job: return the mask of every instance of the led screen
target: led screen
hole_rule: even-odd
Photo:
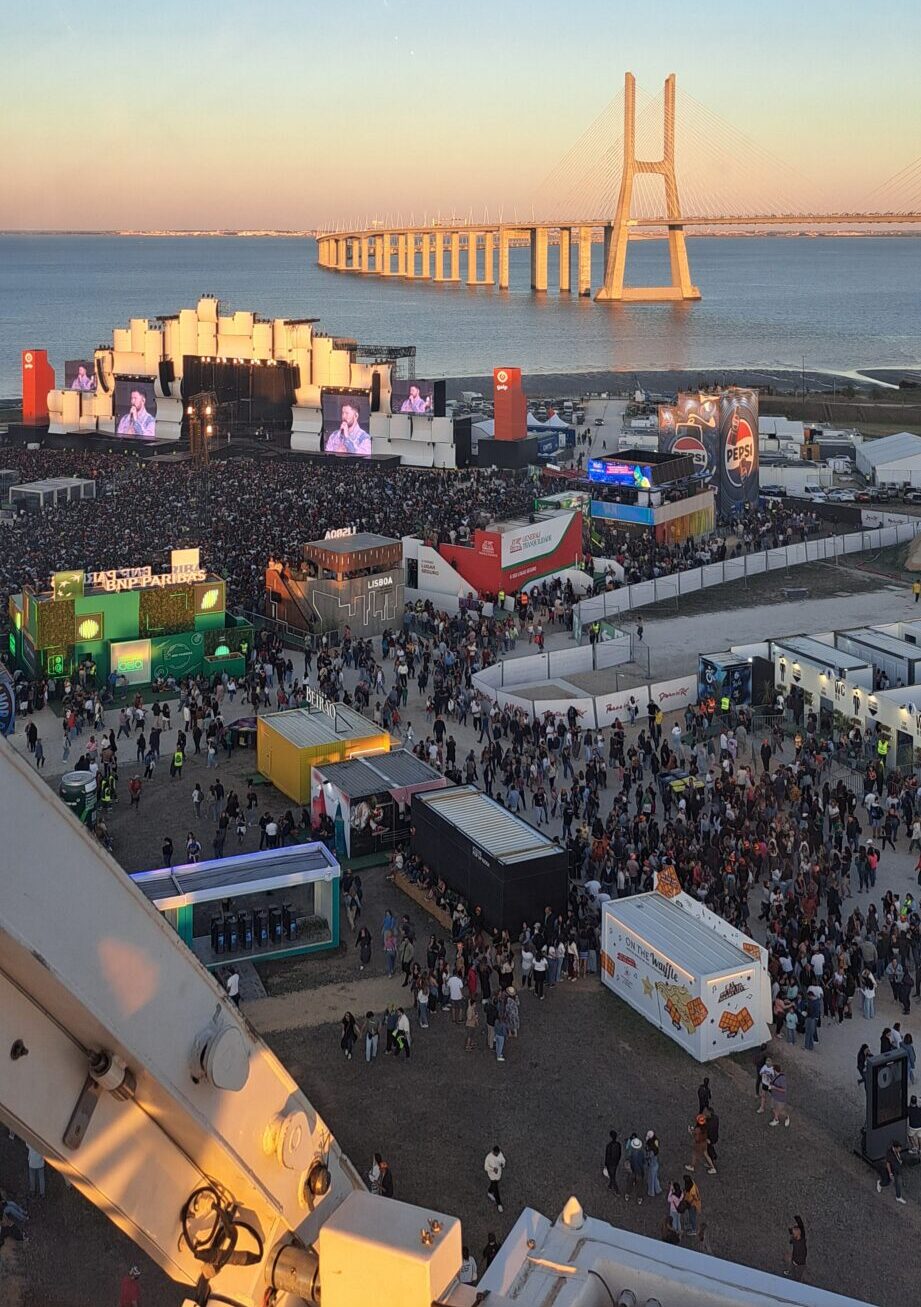
[[[370,410],[370,395],[363,391],[323,391],[321,397],[323,450],[330,454],[370,457],[372,450],[372,442],[369,432]]]
[[[399,414],[443,416],[445,412],[444,397],[444,383],[415,378],[413,379],[396,379],[391,382],[391,414]]]
[[[156,438],[156,419],[157,405],[152,378],[115,377],[114,408],[117,435],[126,439],[147,440]]]
[[[64,368],[65,382],[65,388],[82,392],[96,392],[97,382],[93,360],[65,360]]]

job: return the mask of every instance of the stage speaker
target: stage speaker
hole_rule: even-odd
[[[158,367],[160,387],[165,397],[171,397],[171,385],[175,379],[174,365],[172,359],[160,360]]]
[[[380,374],[376,371],[372,373],[370,396],[370,412],[375,413],[380,411],[381,393],[381,381]]]
[[[290,386],[291,402],[293,403],[294,392],[301,386],[300,373],[300,368],[294,364],[283,369],[287,372],[290,379]]]
[[[103,360],[99,355],[95,359],[95,368],[98,384],[101,390],[106,394],[110,393],[111,388],[108,382],[107,370],[103,366]]]

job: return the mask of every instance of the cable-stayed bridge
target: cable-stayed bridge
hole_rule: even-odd
[[[538,187],[528,219],[481,221],[376,222],[317,233],[318,264],[327,269],[384,277],[509,288],[509,248],[529,244],[532,291],[548,291],[550,245],[558,245],[558,289],[590,297],[592,242],[600,236],[604,246],[603,279],[594,296],[599,301],[640,302],[699,300],[701,291],[692,282],[686,242],[687,228],[703,232],[727,229],[905,227],[921,224],[921,158],[908,165],[842,213],[830,211],[812,181],[753,142],[690,96],[679,96],[674,74],[667,77],[661,94],[650,98],[637,89],[633,75],[627,72],[623,92],[610,102]],[[626,282],[628,251],[633,238],[662,234],[668,241],[669,281],[663,285],[639,286]],[[576,253],[575,287],[573,283],[573,247]]]

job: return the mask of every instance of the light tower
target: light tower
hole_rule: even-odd
[[[675,74],[668,75],[664,89],[663,158],[654,161],[638,160],[636,156],[635,131],[635,77],[628,71],[625,75],[624,104],[624,149],[622,178],[613,225],[605,227],[605,281],[595,297],[597,301],[657,302],[701,299],[700,291],[691,281],[675,168]],[[661,175],[664,181],[671,279],[669,286],[625,287],[624,282],[628,245],[635,220],[631,218],[634,177],[641,173]]]

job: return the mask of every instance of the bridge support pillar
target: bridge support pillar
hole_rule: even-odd
[[[388,277],[392,275],[392,233],[386,231],[380,238],[378,271],[380,275]]]
[[[454,282],[460,282],[460,237],[459,233],[453,232],[451,238],[450,280]]]
[[[559,293],[569,293],[571,289],[571,241],[572,233],[570,228],[564,227],[559,230]]]
[[[347,241],[342,238],[337,238],[336,243],[336,264],[337,270],[346,270],[347,266]]]
[[[483,283],[492,286],[495,280],[494,263],[495,239],[493,232],[488,231],[484,233],[484,264]]]
[[[658,302],[700,299],[700,292],[691,282],[675,170],[675,108],[676,80],[673,73],[665,80],[663,152],[661,160],[637,160],[635,144],[635,81],[632,73],[625,74],[623,166],[619,196],[612,231],[606,228],[604,281],[595,299],[601,301]],[[662,176],[664,183],[668,232],[671,280],[668,286],[640,287],[624,287],[625,271],[630,231],[635,221],[631,218],[634,179],[642,173]]]
[[[421,238],[421,277],[425,279],[431,279],[431,268],[432,238],[430,233],[424,232]]]
[[[362,273],[367,274],[370,270],[370,239],[367,237],[360,237],[360,269]]]
[[[479,232],[469,231],[467,237],[467,285],[478,285],[478,250]]]
[[[397,275],[401,277],[406,276],[407,254],[407,236],[405,232],[397,234]]]
[[[548,231],[546,227],[539,227],[530,229],[531,245],[531,289],[537,291],[546,293],[548,282]]]
[[[413,230],[407,233],[406,242],[406,265],[404,275],[409,279],[416,279],[416,234]]]
[[[441,283],[444,279],[444,256],[445,250],[444,233],[439,230],[434,233],[434,280]]]
[[[578,231],[578,294],[582,297],[591,297],[591,275],[592,233],[591,228],[582,226]]]
[[[500,228],[498,235],[498,289],[508,290],[509,286],[509,259],[510,237],[508,229]]]

